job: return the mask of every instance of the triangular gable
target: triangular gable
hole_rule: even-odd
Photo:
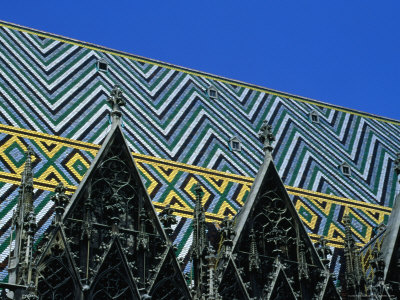
[[[232,258],[230,258],[227,263],[226,267],[222,275],[222,279],[219,285],[218,290],[219,295],[225,300],[232,299],[249,300],[251,299],[245,287],[240,275],[238,273],[238,269]]]
[[[254,217],[262,218],[259,209],[268,208],[277,211],[276,215],[266,216],[266,220],[276,218],[292,218],[293,223],[296,236],[288,236],[288,238],[297,238],[301,240],[306,248],[310,251],[311,258],[317,266],[323,268],[323,265],[299,216],[274,165],[271,155],[267,153],[264,161],[255,179],[245,204],[235,219],[235,227],[236,235],[233,241],[233,246],[234,252],[239,246],[240,240],[244,234],[248,234],[252,229],[257,229],[250,226],[256,226]],[[286,211],[281,213],[284,209]]]
[[[155,278],[151,284],[150,291],[150,296],[154,299],[174,299],[178,300],[191,299],[190,293],[182,273],[178,264],[175,258],[176,257],[171,246],[166,252],[161,266],[158,270],[158,273]]]
[[[89,299],[141,299],[141,297],[129,268],[127,260],[124,254],[120,243],[118,237],[114,237],[104,258],[102,261],[96,276],[93,281],[88,291]]]
[[[281,264],[277,262],[277,267],[270,283],[265,286],[264,292],[263,299],[275,299],[296,300],[297,296],[292,288],[284,271]]]
[[[74,254],[76,264],[80,267],[80,280],[90,285],[98,274],[99,264],[115,235],[119,235],[119,241],[124,252],[131,272],[137,286],[144,294],[149,292],[149,283],[153,281],[165,253],[172,245],[165,233],[151,201],[123,134],[119,118],[115,118],[110,131],[97,155],[66,209],[63,218],[66,234],[72,241],[71,250]],[[170,257],[177,266],[176,256]],[[178,283],[185,285],[184,279]],[[163,274],[160,276],[169,276],[169,274]]]
[[[144,208],[151,219],[155,220],[154,224],[158,233],[166,238],[165,234],[159,221],[154,207],[151,201],[144,184],[141,178],[140,173],[134,160],[122,131],[120,123],[118,122],[113,124],[110,131],[92,163],[65,210],[63,218],[65,220],[73,216],[74,212],[81,216],[83,213],[85,200],[87,200],[88,194],[94,191],[92,186],[96,183],[100,185],[113,179],[112,176],[118,176],[117,172],[113,175],[112,171],[116,172],[120,171],[128,173],[130,177],[124,184],[128,185],[132,184],[135,190],[130,190],[126,186],[126,191],[122,191],[129,197],[129,192],[138,194],[137,204],[140,210]],[[106,166],[104,172],[111,171],[111,174],[99,174],[98,170]],[[115,157],[115,170],[104,165],[109,162],[111,166]],[[111,207],[111,211],[117,211],[117,208]],[[98,176],[104,176],[104,180],[98,178]],[[121,161],[125,164],[119,164],[117,160]],[[133,229],[138,230],[137,226]],[[88,188],[92,188],[91,192]],[[125,187],[117,187],[122,189]]]
[[[82,287],[78,279],[78,275],[76,272],[76,267],[72,258],[64,232],[61,226],[57,226],[53,230],[49,241],[45,244],[36,264],[37,287],[38,295],[42,298],[48,297],[54,293],[57,295],[62,295],[63,299],[75,299],[79,294],[82,288]]]
[[[315,288],[314,298],[323,300],[328,299],[340,299],[340,296],[334,284],[330,274],[328,270],[320,274],[323,278],[323,280],[319,282],[318,282]]]
[[[222,252],[231,252],[235,263],[242,268],[241,278],[251,286],[247,291],[251,297],[260,297],[265,284],[264,278],[271,275],[273,271],[272,265],[275,259],[279,259],[283,263],[289,266],[289,273],[293,274],[291,280],[295,282],[296,292],[306,297],[314,292],[316,282],[322,279],[316,275],[315,268],[324,271],[324,266],[314,247],[280,178],[272,160],[271,154],[267,151],[264,161],[256,177],[244,206],[234,220],[234,230],[237,234],[233,239],[231,248],[222,247]],[[224,268],[224,258],[219,262],[219,268]],[[223,282],[226,277],[221,277]],[[256,269],[256,265],[261,266]]]

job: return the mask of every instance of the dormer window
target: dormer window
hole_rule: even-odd
[[[351,168],[349,164],[348,166],[348,164],[344,162],[344,163],[341,164],[340,167],[342,174],[346,176],[351,176]]]
[[[241,144],[240,140],[236,137],[232,137],[229,141],[229,144],[231,151],[236,151],[240,152],[241,150]]]
[[[108,65],[107,61],[103,59],[99,59],[97,63],[97,68],[99,71],[106,72],[108,71]]]
[[[315,123],[319,123],[319,115],[317,111],[314,110],[310,112],[310,118],[311,122]]]
[[[208,95],[211,99],[216,100],[218,99],[218,92],[216,88],[212,86],[210,86],[207,90]]]

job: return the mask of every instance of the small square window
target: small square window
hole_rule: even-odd
[[[108,71],[108,64],[104,59],[100,59],[97,63],[97,68],[99,71],[106,72]]]
[[[314,114],[312,116],[312,121],[314,122],[318,122],[318,116]]]
[[[229,144],[231,151],[236,151],[240,152],[241,150],[241,144],[240,140],[236,137],[234,137],[229,140]]]
[[[340,166],[341,171],[343,175],[347,176],[351,176],[351,167],[346,163],[342,163]]]
[[[311,113],[310,111],[310,118],[313,123],[319,123],[319,115],[316,111],[312,111]]]
[[[237,141],[233,141],[232,144],[232,149],[234,150],[238,150],[240,147],[240,143]]]
[[[212,86],[210,86],[207,90],[208,95],[211,99],[216,100],[218,99],[218,92],[216,88]]]

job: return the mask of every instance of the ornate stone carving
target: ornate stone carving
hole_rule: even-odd
[[[328,245],[327,247],[327,242],[325,238],[323,237],[321,237],[316,244],[317,248],[317,251],[320,257],[322,262],[328,270],[330,261],[328,257],[330,255],[332,255],[332,251]]]
[[[362,269],[360,257],[359,249],[355,243],[354,237],[353,237],[351,229],[350,217],[347,215],[343,217],[343,222],[345,226],[345,245],[344,249],[345,263],[345,288],[348,295],[357,296],[362,295],[365,288],[366,281],[364,273]]]
[[[172,209],[169,203],[161,212],[159,215],[160,220],[163,225],[165,231],[167,235],[171,238],[173,232],[172,225],[175,225],[177,222],[176,217],[172,214],[174,213],[174,209]]]
[[[115,85],[112,90],[110,95],[107,99],[107,101],[111,104],[112,108],[111,116],[117,118],[121,117],[122,114],[120,109],[121,107],[126,105],[126,101],[124,100],[122,95],[122,91],[119,85]]]
[[[275,140],[275,138],[272,132],[272,126],[268,124],[269,123],[265,120],[264,120],[261,127],[259,132],[258,135],[259,138],[263,144],[263,150],[265,151],[272,152],[273,149],[272,144]]]

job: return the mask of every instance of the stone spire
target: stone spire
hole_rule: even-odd
[[[310,278],[309,273],[309,269],[306,258],[307,255],[305,246],[303,241],[300,240],[298,243],[298,263],[299,261],[298,270],[299,275],[298,273],[300,279],[306,279],[308,280]]]
[[[275,138],[272,132],[272,126],[268,124],[269,123],[265,120],[264,120],[261,127],[259,132],[258,135],[259,138],[263,144],[263,150],[267,153],[271,153],[273,149],[272,144],[275,140]]]
[[[202,295],[206,294],[208,289],[206,280],[207,276],[207,267],[206,250],[207,244],[206,235],[205,212],[201,202],[202,198],[202,189],[200,185],[196,183],[194,190],[196,196],[194,213],[193,222],[193,233],[192,252],[192,256],[194,276],[194,299],[201,299]]]
[[[343,219],[345,227],[345,243],[344,247],[345,267],[345,289],[348,296],[355,297],[362,295],[365,288],[365,277],[362,268],[359,250],[356,244],[352,234],[350,220],[349,215],[345,215]]]
[[[217,256],[215,255],[215,251],[211,244],[209,244],[207,248],[207,252],[205,258],[207,262],[207,268],[208,266],[207,275],[207,293],[204,298],[208,300],[222,300],[218,292],[218,279],[216,275],[216,273],[215,266],[217,262]]]
[[[253,271],[254,270],[259,271],[260,269],[260,260],[257,248],[256,241],[256,235],[253,229],[251,229],[250,236],[249,236],[251,241],[249,259],[249,271]]]
[[[114,121],[119,120],[122,115],[120,108],[126,105],[126,103],[122,96],[122,90],[121,90],[119,85],[115,85],[112,90],[109,97],[108,96],[107,101],[111,104],[112,108],[111,117],[112,117],[112,121],[114,124]]]
[[[20,186],[17,208],[14,213],[12,226],[15,230],[15,247],[9,258],[9,283],[17,285],[28,286],[32,285],[33,269],[33,253],[34,235],[36,231],[36,218],[34,213],[33,200],[33,185],[32,162],[32,156],[35,155],[31,147],[28,146],[26,154],[26,160]]]
[[[380,250],[379,250],[376,245],[372,252],[372,255],[373,259],[371,259],[370,264],[372,268],[374,271],[374,283],[376,284],[384,281],[384,275],[385,263],[384,259]]]

